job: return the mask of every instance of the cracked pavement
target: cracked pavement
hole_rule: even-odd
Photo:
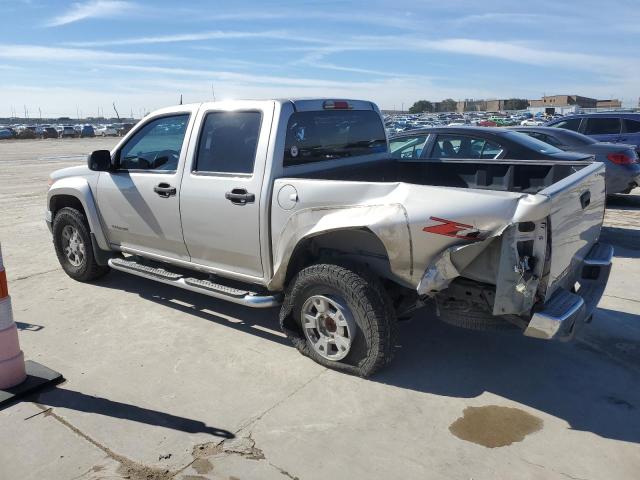
[[[59,269],[43,217],[49,171],[83,162],[83,155],[94,149],[111,147],[115,139],[0,142],[0,239],[24,356],[64,373],[66,382],[0,411],[0,478],[5,479],[229,479],[415,479],[636,479],[640,466],[640,264],[640,193],[611,200],[602,237],[617,247],[612,276],[593,323],[582,331],[579,340],[570,344],[541,342],[511,333],[473,332],[452,328],[435,320],[431,309],[418,311],[411,322],[401,323],[399,345],[394,363],[368,381],[327,370],[300,356],[278,330],[277,311],[251,310],[116,272],[91,285],[74,282]],[[508,445],[492,449],[454,436],[448,428],[469,407],[493,406],[512,407],[541,419],[542,429]],[[507,434],[512,426],[495,424]]]

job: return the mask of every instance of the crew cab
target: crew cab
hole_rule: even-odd
[[[538,160],[393,158],[390,154],[382,118],[375,103],[355,100],[287,100],[231,101],[174,106],[145,116],[111,151],[97,150],[89,156],[87,166],[72,167],[51,173],[46,216],[59,262],[69,277],[90,282],[112,269],[255,308],[280,306],[280,326],[300,352],[326,366],[366,377],[391,360],[397,320],[407,317],[426,302],[435,301],[440,318],[448,322],[472,328],[518,327],[528,336],[546,339],[569,339],[589,319],[602,294],[611,267],[612,247],[598,242],[605,202],[604,169],[602,163]]]

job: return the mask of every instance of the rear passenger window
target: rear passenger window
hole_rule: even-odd
[[[578,131],[580,126],[581,120],[581,118],[575,118],[571,119],[563,120],[559,122],[552,125],[551,124],[552,127],[561,128],[574,131]]]
[[[640,121],[639,121],[627,119],[624,120],[625,124],[625,128],[627,133],[640,133]]]
[[[195,167],[193,171],[212,173],[241,173],[245,174],[252,173],[254,164],[262,116],[260,112],[250,111],[248,112],[213,112],[206,115],[199,141]]]
[[[619,134],[621,130],[621,123],[619,118],[594,118],[592,117],[587,119],[587,126],[584,134],[591,135],[614,134]]]
[[[481,138],[476,138],[467,136],[449,135],[439,135],[435,144],[432,158],[474,159],[491,159],[496,158],[502,153],[503,149],[500,145]]]
[[[284,166],[288,166],[379,153],[387,152],[387,142],[382,119],[378,113],[372,110],[328,110],[326,111],[307,111],[293,113],[288,121],[283,162]]]

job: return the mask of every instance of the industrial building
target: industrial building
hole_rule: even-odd
[[[576,95],[554,95],[548,96],[544,95],[541,99],[535,99],[529,100],[529,106],[528,110],[532,113],[554,114],[558,113],[565,114],[577,113],[581,110],[587,109],[596,111],[599,110],[608,110],[620,108],[622,105],[620,100],[616,99],[598,100],[593,98]]]

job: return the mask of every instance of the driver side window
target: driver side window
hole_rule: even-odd
[[[151,121],[142,127],[122,148],[119,153],[117,169],[122,170],[145,170],[176,171],[189,117],[188,114],[177,115],[162,117]]]

